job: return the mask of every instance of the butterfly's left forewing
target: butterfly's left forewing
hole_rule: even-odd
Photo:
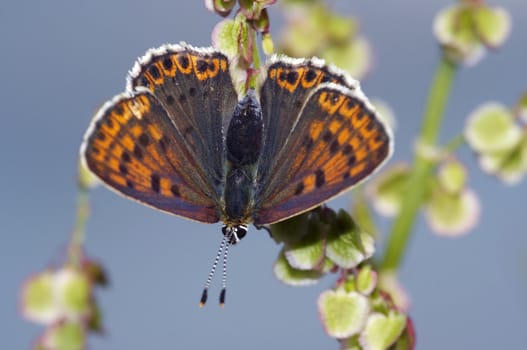
[[[88,169],[107,185],[122,195],[152,207],[197,221],[213,223],[219,221],[218,204],[214,199],[212,186],[184,142],[182,136],[174,126],[166,111],[155,97],[147,89],[140,89],[132,93],[125,93],[117,96],[111,101],[105,104],[95,116],[86,134],[81,150],[81,159]]]
[[[386,161],[392,150],[392,140],[389,128],[378,116],[359,89],[351,90],[341,85],[330,83],[324,83],[311,93],[300,112],[297,123],[290,132],[285,146],[276,156],[275,165],[268,170],[267,186],[258,190],[256,196],[257,207],[254,216],[254,224],[266,224],[280,221],[315,207],[364,180]]]

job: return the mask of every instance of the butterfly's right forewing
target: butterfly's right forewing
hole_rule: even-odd
[[[221,197],[222,193],[225,174],[225,157],[224,140],[226,129],[238,100],[230,74],[227,56],[211,49],[195,48],[185,44],[180,45],[168,45],[148,52],[135,66],[130,75],[128,89],[133,91],[139,87],[146,87],[158,100],[181,136],[195,162],[200,165],[196,168],[183,170],[191,174],[197,174],[208,179],[211,188],[205,187],[205,191],[211,191],[211,195],[217,198]]]

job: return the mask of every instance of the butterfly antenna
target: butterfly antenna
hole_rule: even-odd
[[[226,247],[227,237],[223,236],[221,243],[213,264],[208,276],[205,286],[203,290],[199,305],[201,307],[203,307],[206,303],[208,296],[208,289],[211,283],[213,277],[215,273],[216,268],[219,261],[220,257],[223,252],[224,247]],[[222,294],[224,295],[225,294],[222,290]],[[227,246],[228,248],[228,243]]]
[[[226,291],[227,270],[227,265],[228,251],[230,244],[230,237],[228,237],[227,240],[223,257],[223,266],[222,285],[222,289],[220,293],[219,302],[221,307],[223,308],[225,303]]]

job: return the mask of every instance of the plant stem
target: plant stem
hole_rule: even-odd
[[[250,29],[252,37],[251,44],[252,48],[252,55],[251,53],[252,61],[252,66],[248,70],[249,79],[248,83],[248,87],[256,89],[257,87],[257,76],[259,75],[254,73],[258,73],[261,64],[259,54],[257,36],[257,32],[251,29]]]
[[[407,183],[407,187],[402,203],[401,210],[394,222],[387,246],[382,264],[382,269],[387,270],[392,270],[397,269],[401,261],[410,237],[413,226],[423,200],[426,188],[427,181],[433,170],[435,163],[433,159],[428,158],[421,152],[417,151],[415,155],[414,164]],[[443,57],[436,71],[435,76],[430,89],[425,111],[419,143],[419,147],[432,147],[436,144],[445,108],[453,80],[455,76],[456,66]]]
[[[444,151],[448,153],[451,153],[464,144],[465,144],[465,138],[463,134],[459,134],[461,135],[458,135],[448,142],[443,148]]]
[[[87,220],[89,216],[89,194],[88,189],[81,186],[79,186],[77,197],[77,210],[74,228],[69,246],[69,262],[75,267],[79,268],[82,262],[82,249],[85,238],[85,229]]]

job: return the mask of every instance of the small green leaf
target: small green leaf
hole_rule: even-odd
[[[337,217],[337,223],[333,225],[327,238],[326,251],[326,255],[339,266],[346,269],[354,267],[366,259],[370,258],[374,252],[374,243],[373,239],[369,234],[362,232],[349,215],[344,210],[340,210]]]
[[[340,350],[363,350],[361,346],[360,345],[358,335],[357,335],[344,339],[340,341]]]
[[[360,344],[363,346],[364,350],[385,350],[394,343],[398,339],[405,328],[406,324],[406,316],[396,312],[390,312],[387,316],[380,313],[373,313],[369,316],[364,330],[360,336]]]
[[[407,164],[403,163],[400,163],[393,165],[367,184],[366,193],[372,202],[373,206],[377,212],[384,216],[393,217],[399,212],[405,192],[406,185],[410,170]]]
[[[468,232],[478,223],[480,208],[479,201],[476,195],[473,191],[466,189],[458,194],[453,195],[439,189],[435,189],[432,194],[425,208],[426,217],[431,228],[438,234],[448,236],[457,236]]]
[[[230,19],[226,19],[219,22],[214,28],[212,34],[212,41],[215,48],[220,50],[229,56],[232,57],[237,55],[239,51],[239,37],[241,33],[244,33],[244,25],[238,21]]]
[[[55,278],[57,298],[65,313],[72,317],[81,318],[89,312],[90,308],[91,284],[86,275],[83,274],[71,268],[63,268],[57,272]]]
[[[86,341],[86,336],[85,331],[81,324],[65,322],[48,329],[42,340],[43,345],[45,349],[62,350],[79,350],[84,349],[84,345]]]
[[[507,151],[515,147],[523,136],[520,128],[515,122],[510,110],[501,104],[491,102],[480,106],[469,116],[465,130],[465,136],[468,143],[474,150],[480,153],[495,153]]]
[[[379,275],[378,288],[385,292],[389,294],[390,298],[397,307],[398,310],[406,311],[409,310],[411,302],[408,294],[399,280],[396,270],[383,270]],[[383,305],[382,309],[372,308],[376,311],[381,311],[386,310]]]
[[[514,185],[521,181],[527,172],[527,136],[524,136],[523,138],[516,147],[508,152],[499,153],[490,155],[485,154],[480,156],[480,165],[483,170],[488,173],[493,174],[509,185]]]
[[[278,243],[292,243],[300,241],[302,237],[306,236],[308,232],[309,220],[309,212],[308,212],[293,217],[275,224],[271,225],[272,238]]]
[[[321,321],[327,333],[332,337],[341,339],[350,337],[360,332],[364,327],[369,311],[369,305],[368,298],[359,293],[355,292],[346,293],[342,290],[333,291],[332,289],[324,292],[319,296],[318,303],[318,307]]]
[[[315,269],[321,266],[324,258],[324,245],[323,238],[325,235],[328,228],[327,225],[319,221],[311,220],[310,221],[307,234],[302,237],[299,241],[292,243],[286,244],[284,248],[284,253],[287,260],[291,266],[297,269],[306,270]]]
[[[485,48],[481,42],[479,37],[474,30],[472,7],[461,4],[456,4],[440,11],[434,21],[434,33],[437,39],[444,49],[444,52],[449,59],[456,63],[463,63],[469,65],[477,63],[483,56]]]
[[[459,162],[455,160],[450,160],[443,164],[439,170],[438,177],[439,182],[442,187],[447,193],[452,194],[458,194],[464,187],[466,183],[466,179],[467,175],[464,166]]]
[[[511,19],[509,13],[504,8],[498,7],[492,8],[484,5],[482,6],[476,6],[473,11],[473,17],[475,25],[475,29],[484,43],[489,47],[496,48],[502,45],[510,34],[511,24]]]
[[[49,324],[55,322],[60,316],[60,311],[57,307],[54,294],[54,274],[50,271],[46,271],[30,278],[25,284],[22,291],[22,312],[26,318],[35,322],[45,324]]]
[[[364,265],[360,270],[357,275],[356,280],[356,285],[357,291],[364,295],[368,295],[372,293],[375,288],[377,284],[377,272],[373,271],[370,265]]]
[[[286,284],[294,286],[302,286],[311,285],[317,283],[324,273],[314,270],[301,270],[293,268],[288,262],[282,250],[273,268],[274,273],[276,278]]]
[[[263,51],[266,55],[270,55],[274,53],[274,43],[270,33],[264,33],[262,36],[262,47]]]

